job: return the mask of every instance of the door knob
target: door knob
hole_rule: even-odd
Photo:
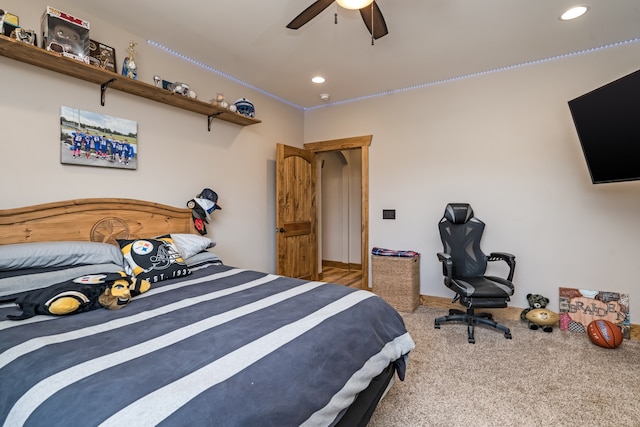
[[[280,227],[281,228],[276,228],[276,232],[284,233],[286,230],[284,228]]]

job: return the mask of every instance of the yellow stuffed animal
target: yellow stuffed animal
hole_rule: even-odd
[[[41,289],[34,290],[18,295],[14,301],[23,312],[19,315],[7,315],[10,320],[23,320],[39,314],[66,315],[88,311],[103,307],[110,309],[119,309],[125,307],[130,302],[131,298],[149,290],[151,284],[146,280],[141,280],[127,276],[124,272],[86,275]]]

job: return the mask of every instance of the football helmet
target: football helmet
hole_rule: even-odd
[[[237,112],[243,115],[250,117],[255,117],[255,111],[254,104],[250,101],[245,98],[238,99],[234,104],[236,107]]]

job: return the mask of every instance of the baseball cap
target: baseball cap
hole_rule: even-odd
[[[218,197],[217,193],[209,188],[205,188],[195,198],[206,199],[212,202],[213,202],[213,208],[211,212],[216,209],[216,208],[221,210],[223,208],[217,204],[218,198]]]

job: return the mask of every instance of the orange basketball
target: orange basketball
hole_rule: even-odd
[[[618,326],[611,322],[606,320],[594,320],[587,325],[587,333],[589,338],[593,343],[601,347],[611,349],[618,347],[622,343],[623,339],[622,331]]]

